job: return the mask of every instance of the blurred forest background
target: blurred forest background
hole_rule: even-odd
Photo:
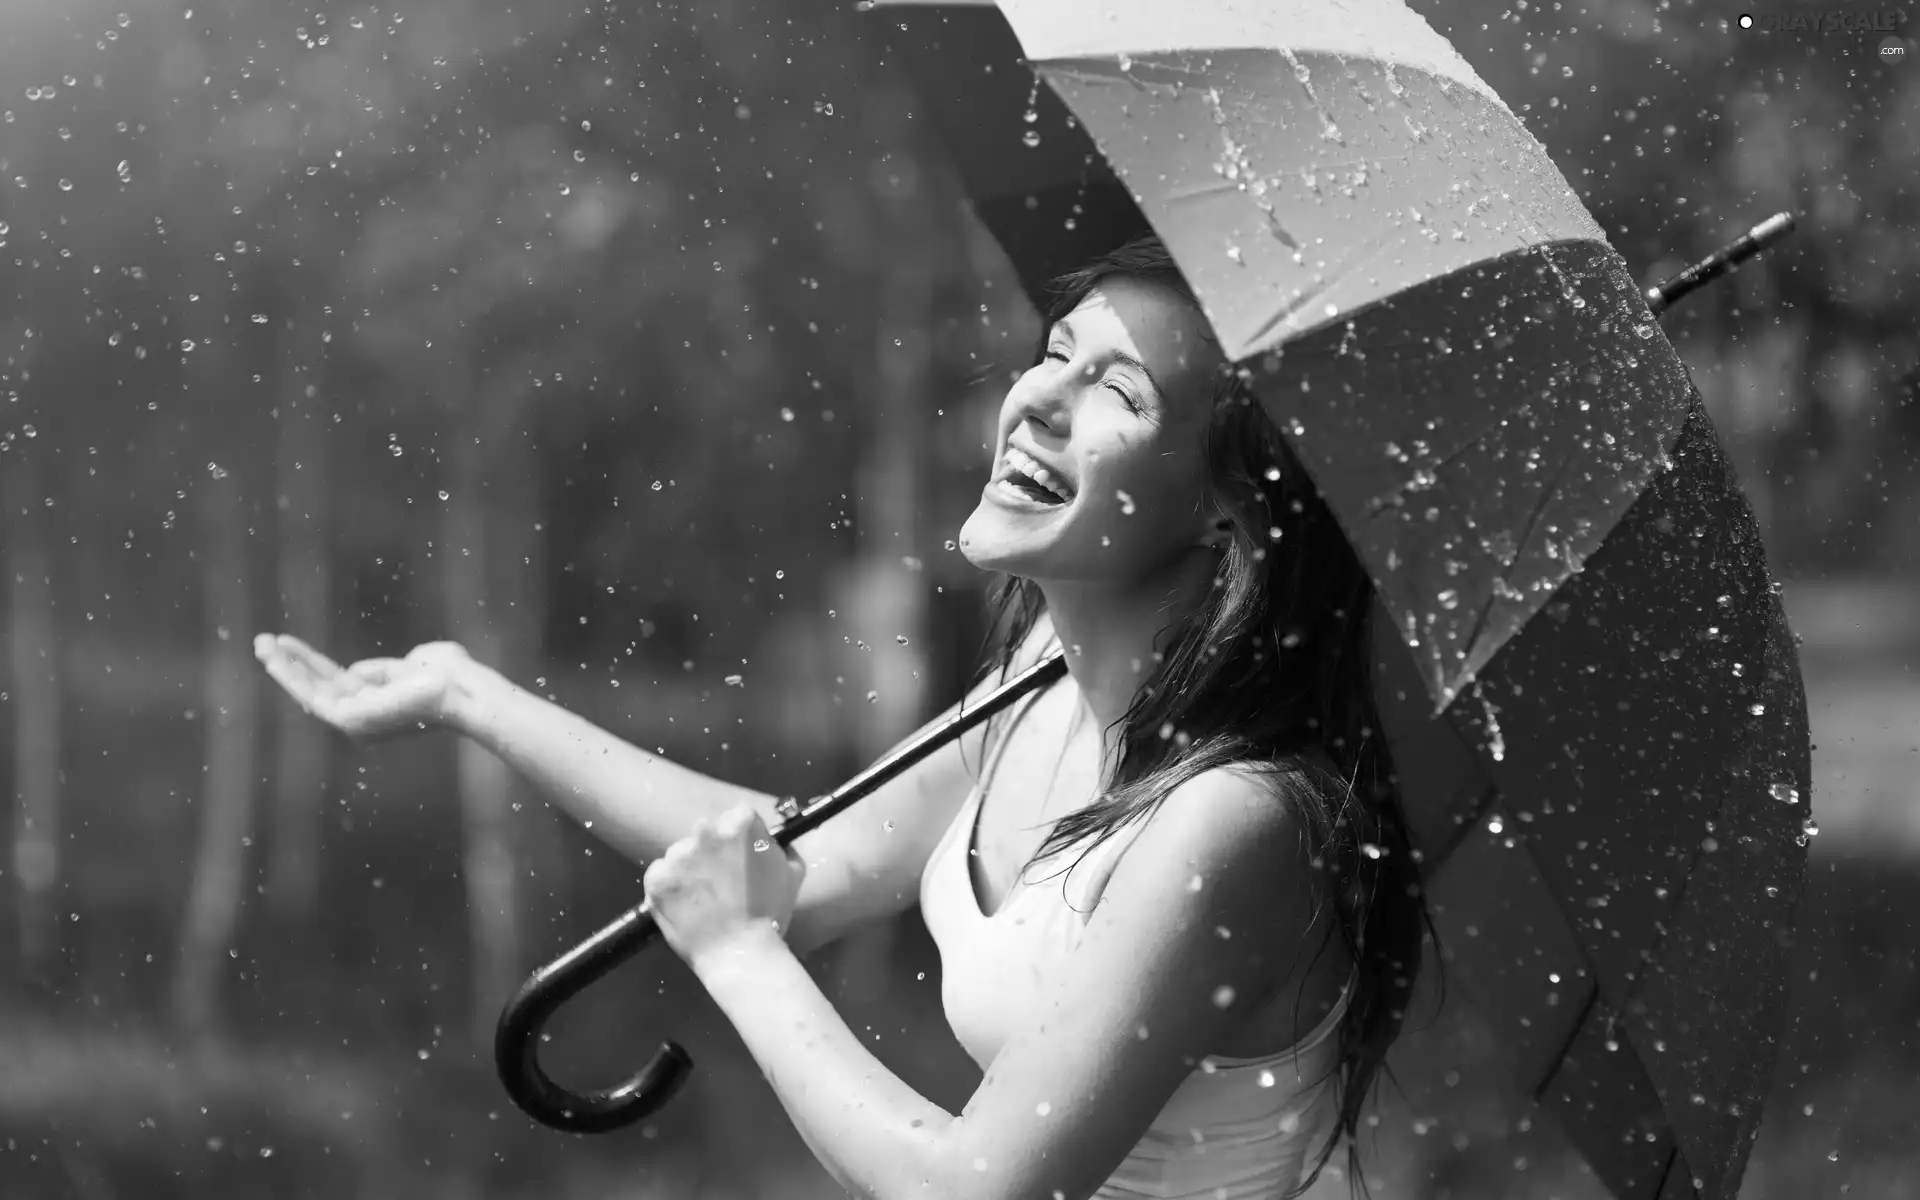
[[[648,1127],[593,1139],[548,1133],[512,1110],[493,1078],[487,1044],[498,1005],[524,975],[638,897],[639,871],[545,806],[488,756],[440,736],[355,748],[298,714],[251,659],[253,633],[286,629],[346,661],[444,637],[581,713],[678,761],[770,791],[826,790],[958,692],[980,643],[979,580],[948,542],[978,494],[987,416],[1036,331],[1009,268],[971,218],[868,13],[828,0],[605,1],[0,0],[0,763],[13,797],[0,852],[0,1198],[234,1197],[604,1198],[834,1196],[731,1033],[670,954],[627,968],[556,1022],[547,1060],[561,1078],[599,1083],[677,1035],[701,1063],[688,1094]],[[1415,0],[1543,140],[1638,275],[1654,281],[1782,208],[1801,215],[1798,234],[1667,317],[1762,518],[1803,646],[1818,742],[1815,883],[1804,910],[1793,1029],[1745,1193],[1751,1198],[1920,1194],[1920,761],[1920,401],[1920,63],[1881,63],[1878,33],[1743,33],[1725,3]],[[973,1080],[940,1020],[933,954],[915,916],[823,955],[816,968],[851,1020],[907,1078],[956,1107]],[[1378,1130],[1385,1196],[1596,1196],[1566,1155],[1443,1113],[1411,1130]]]

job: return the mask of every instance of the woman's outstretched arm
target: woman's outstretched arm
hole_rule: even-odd
[[[1198,1062],[1292,974],[1312,923],[1309,868],[1296,820],[1268,786],[1231,771],[1213,771],[1180,787],[1146,825],[1115,870],[1075,952],[1061,963],[1023,1029],[1005,1045],[962,1114],[950,1115],[915,1092],[882,1065],[847,1027],[777,934],[777,896],[785,863],[750,848],[756,828],[743,810],[676,847],[648,872],[648,888],[668,939],[689,962],[742,1037],[803,1136],[824,1165],[851,1194],[876,1200],[1084,1200],[1109,1177]]]
[[[629,858],[642,863],[656,858],[700,823],[736,806],[749,805],[769,827],[777,821],[777,797],[702,774],[638,747],[475,663],[454,679],[447,724],[507,762],[555,803]],[[797,840],[794,850],[809,866],[788,936],[795,953],[803,955],[864,925],[897,915],[916,901],[920,873],[940,835],[965,798],[979,764],[981,732],[976,730],[930,755],[846,813]]]
[[[775,797],[701,774],[651,753],[520,687],[448,642],[427,643],[402,658],[373,658],[344,667],[292,636],[264,634],[256,639],[256,653],[272,677],[314,717],[355,738],[380,738],[447,727],[495,753],[596,835],[637,862],[652,860],[706,819],[738,805],[749,805],[770,824],[775,818]],[[796,951],[803,954],[866,923],[886,919],[913,905],[926,859],[967,794],[979,765],[986,731],[977,729],[934,752],[833,821],[798,840],[796,849],[810,867],[790,934]],[[1018,660],[1021,667],[1037,661],[1049,637],[1043,622]],[[976,703],[998,680],[977,687],[964,703]]]

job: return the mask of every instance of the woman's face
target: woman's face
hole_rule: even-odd
[[[962,551],[975,566],[1040,581],[1139,583],[1175,566],[1209,533],[1204,449],[1215,379],[1223,360],[1201,314],[1178,294],[1158,284],[1125,277],[1107,278],[1049,331],[1046,358],[1017,380],[1001,406],[990,479],[958,539]]]

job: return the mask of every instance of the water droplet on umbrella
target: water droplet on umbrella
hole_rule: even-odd
[[[724,678],[723,683],[728,686],[743,686],[743,676],[739,674],[730,674]]]
[[[867,701],[870,703],[877,703],[879,696],[878,691],[869,691],[866,696]]]
[[[654,480],[651,485],[651,490],[657,492],[662,491],[664,484],[659,480]]]
[[[1789,782],[1781,781],[1770,784],[1769,795],[1776,801],[1787,804],[1797,804],[1800,798],[1800,794],[1797,787]]]
[[[1135,511],[1134,501],[1126,491],[1116,491],[1116,496],[1120,503],[1122,515],[1133,515]]]
[[[1760,703],[1755,703],[1749,707],[1748,711],[1752,715],[1757,717],[1765,714],[1765,705]]]
[[[772,844],[769,839],[763,838],[756,838],[752,845],[752,850],[757,853],[763,853],[771,849]]]
[[[1024,145],[1030,148],[1036,147],[1040,145],[1041,139],[1037,131],[1029,129],[1023,133],[1021,140]]]

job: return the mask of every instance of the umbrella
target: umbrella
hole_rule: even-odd
[[[1784,1016],[1784,953],[1805,881],[1810,788],[1807,717],[1797,658],[1754,520],[1688,375],[1621,260],[1540,145],[1446,40],[1396,0],[1002,0],[1001,5],[880,0],[889,46],[943,136],[976,209],[1035,297],[1050,277],[1150,227],[1173,251],[1220,340],[1310,471],[1379,586],[1385,721],[1459,1000],[1495,1031],[1501,1061],[1619,1197],[1733,1197],[1752,1143]]]

